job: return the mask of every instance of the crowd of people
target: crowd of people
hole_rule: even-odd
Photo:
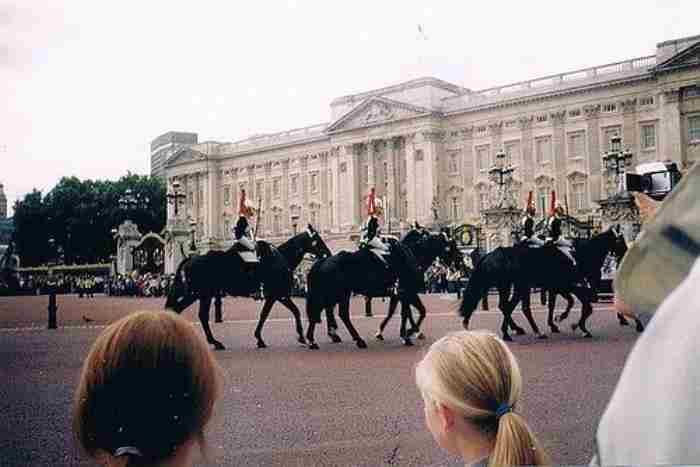
[[[161,297],[166,295],[173,281],[173,275],[148,273],[144,274],[133,273],[125,275],[117,275],[108,279],[105,285],[105,293],[110,296],[147,297]]]
[[[82,298],[94,297],[95,293],[104,293],[105,278],[101,275],[91,274],[85,274],[75,275],[71,274],[55,273],[57,274],[45,275],[24,274],[19,276],[19,290],[14,292],[19,295],[37,295],[46,294],[52,291],[58,294],[77,294]]]

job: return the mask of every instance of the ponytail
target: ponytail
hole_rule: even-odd
[[[493,451],[489,459],[489,467],[525,465],[548,465],[550,461],[546,453],[524,419],[518,414],[509,412],[500,417]]]

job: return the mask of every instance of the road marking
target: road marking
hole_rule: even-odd
[[[0,333],[26,332],[35,331],[49,331],[45,325],[32,325],[28,326],[7,328],[0,328]],[[59,326],[59,329],[67,330],[100,329],[106,328],[110,324],[86,325],[77,325]],[[212,323],[216,325],[225,324],[257,324],[259,319],[247,319],[243,320],[225,320],[221,323]],[[457,318],[460,316],[455,312],[443,313],[428,313],[425,319],[434,317],[439,318],[450,317]],[[472,316],[503,316],[497,310],[489,311],[480,310],[473,313]],[[293,318],[268,318],[265,323],[274,322],[293,322]],[[595,308],[594,311],[614,311],[614,306],[608,306]],[[543,314],[548,312],[548,310],[536,309],[532,310],[533,314]],[[383,319],[388,315],[384,314],[382,315],[374,315],[369,319]],[[368,319],[365,315],[351,315],[353,321],[359,318]],[[200,322],[192,322],[192,325],[201,326]],[[395,317],[399,318],[401,313],[395,313]],[[521,313],[520,310],[515,310],[515,314]]]

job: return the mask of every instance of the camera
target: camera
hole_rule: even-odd
[[[676,163],[670,162],[654,162],[637,165],[636,170],[637,174],[626,174],[626,186],[628,191],[633,192],[640,192],[645,194],[658,201],[663,200],[667,194],[671,192],[681,179],[681,174]]]

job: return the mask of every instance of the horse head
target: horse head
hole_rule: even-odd
[[[311,224],[308,224],[305,234],[306,234],[304,245],[304,252],[309,253],[319,258],[323,258],[330,257],[332,254],[330,250],[321,236],[314,228]]]

